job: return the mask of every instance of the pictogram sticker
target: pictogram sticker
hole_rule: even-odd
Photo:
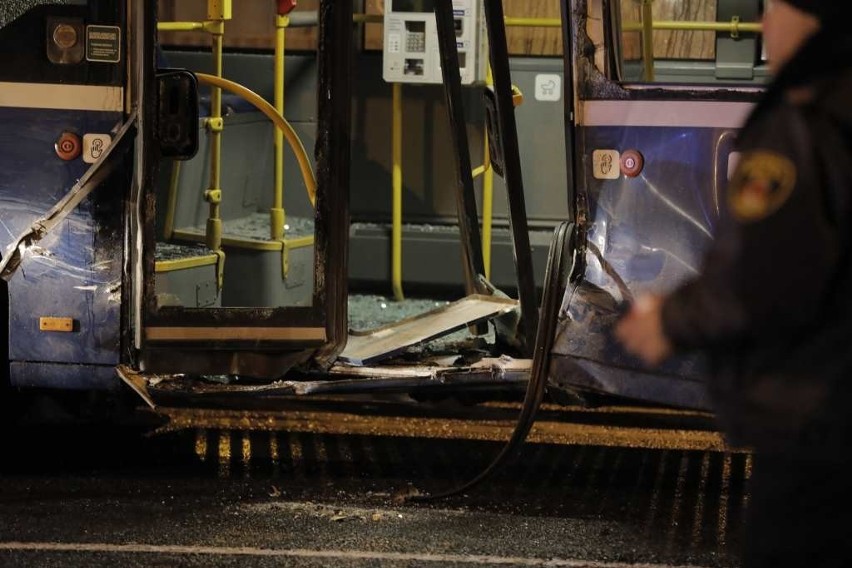
[[[107,134],[85,134],[83,137],[83,162],[93,164],[100,158],[110,145],[112,140],[111,136]]]
[[[552,102],[557,102],[561,100],[562,96],[562,76],[555,74],[538,74],[535,78],[535,97],[537,101]]]
[[[620,153],[616,150],[595,150],[593,153],[593,174],[596,179],[608,179],[610,180],[619,179],[621,174],[620,167]]]

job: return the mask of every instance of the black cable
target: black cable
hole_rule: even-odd
[[[411,502],[425,502],[438,500],[454,496],[469,490],[487,479],[522,445],[533,425],[546,389],[550,358],[561,301],[565,290],[568,272],[566,265],[571,258],[571,240],[573,232],[573,224],[564,221],[555,229],[549,252],[545,275],[543,296],[530,377],[522,407],[515,429],[510,439],[499,454],[485,470],[471,480],[458,487],[442,493],[430,495],[418,494],[408,496],[405,500]]]

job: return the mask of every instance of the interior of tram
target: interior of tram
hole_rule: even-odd
[[[159,0],[159,67],[183,68],[229,80],[229,89],[210,88],[202,78],[200,148],[195,158],[185,162],[163,160],[155,198],[155,309],[277,308],[310,306],[315,288],[315,157],[312,152],[317,136],[317,1],[242,1],[211,21],[207,0]],[[349,285],[349,326],[354,335],[446,306],[466,296],[454,184],[455,169],[446,105],[439,77],[429,76],[429,60],[410,59],[389,73],[386,62],[398,49],[399,33],[385,31],[386,12],[398,15],[407,49],[416,50],[434,31],[421,16],[432,11],[431,2],[365,0],[356,10],[357,42],[354,64]],[[583,26],[599,76],[615,86],[642,89],[756,87],[768,77],[759,39],[761,0],[593,0],[573,2],[578,24]],[[560,2],[504,0],[512,81],[524,102],[515,109],[532,261],[538,299],[553,228],[573,216],[566,159],[563,95],[565,91]],[[516,297],[517,287],[505,183],[491,162],[482,92],[492,82],[480,8],[462,1],[468,12],[457,20],[456,34],[465,46],[459,64],[472,73],[462,90],[486,279],[507,297]],[[436,331],[479,351],[494,338],[473,336],[471,322],[505,312],[500,305]],[[278,129],[261,111],[254,95],[274,106],[287,123]]]

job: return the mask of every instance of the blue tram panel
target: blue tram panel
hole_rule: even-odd
[[[704,361],[694,355],[672,358],[660,369],[650,368],[626,353],[611,335],[614,326],[636,294],[669,292],[699,272],[705,254],[714,237],[721,212],[725,206],[728,177],[737,159],[733,144],[740,124],[751,109],[750,102],[688,101],[596,101],[587,103],[585,121],[578,130],[578,153],[585,158],[581,173],[586,242],[583,279],[566,294],[554,349],[557,383],[659,404],[706,409],[710,404],[706,386]]]
[[[17,2],[0,10],[0,60],[17,62],[0,70],[0,165],[0,249],[3,255],[14,240],[65,196],[110,143],[111,133],[124,117],[123,61],[125,57],[122,9],[117,2],[69,2]],[[45,238],[25,249],[20,267],[9,280],[9,347],[12,385],[72,388],[90,388],[114,383],[114,367],[119,361],[121,330],[123,254],[123,201],[127,188],[127,174],[115,174],[103,183]]]

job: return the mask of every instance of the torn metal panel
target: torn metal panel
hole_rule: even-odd
[[[667,404],[680,404],[679,383],[670,382],[671,397],[661,388],[651,388],[656,372],[624,352],[611,335],[614,326],[634,297],[646,293],[667,293],[698,273],[704,254],[712,242],[726,190],[731,148],[731,131],[725,128],[662,126],[602,126],[581,128],[578,145],[581,155],[590,156],[594,150],[606,148],[641,148],[646,161],[641,177],[605,179],[586,168],[581,175],[581,190],[583,210],[580,248],[577,252],[582,279],[572,284],[565,296],[561,310],[554,350],[554,354],[574,358],[583,371],[568,376],[578,380],[577,386],[628,396],[628,391],[645,400]],[[700,380],[706,373],[703,362],[691,355],[669,360],[659,371],[660,376],[678,378],[692,389],[705,390]],[[631,383],[628,377],[649,387],[625,390]],[[703,401],[705,394],[694,394],[683,399],[688,406],[697,395]]]
[[[505,356],[500,358],[485,358],[471,365],[461,367],[448,365],[408,365],[373,367],[362,367],[337,364],[329,370],[329,376],[337,377],[387,379],[427,379],[435,381],[442,381],[451,380],[456,375],[474,376],[489,376],[497,380],[509,380],[528,376],[531,368],[531,359],[515,359]]]
[[[555,388],[565,390],[569,392],[594,393],[680,408],[700,410],[712,410],[713,405],[706,385],[703,381],[667,373],[655,372],[638,368],[630,368],[620,367],[612,364],[575,357],[566,357],[554,355],[550,370],[550,385]]]
[[[185,375],[160,375],[137,372],[124,366],[117,369],[119,377],[144,400],[147,405],[153,408],[165,402],[171,404],[178,400],[183,404],[191,406],[193,400],[205,400],[213,398],[222,401],[315,395],[381,393],[402,393],[432,389],[454,389],[484,386],[512,386],[523,385],[529,380],[531,360],[502,357],[497,359],[487,358],[467,366],[429,366],[353,367],[339,364],[315,380],[284,380],[266,384],[240,384],[230,377],[218,382]]]
[[[67,129],[83,132],[110,132],[122,118],[120,113],[74,113],[68,111],[2,108],[0,117],[5,129],[0,141],[4,167],[0,171],[0,246],[6,250],[3,259],[9,284],[9,326],[16,331],[9,338],[10,358],[15,361],[72,363],[114,366],[117,362],[120,339],[122,285],[121,249],[122,245],[122,201],[126,178],[120,165],[124,163],[124,145],[132,139],[130,122],[126,123],[125,138],[110,145],[111,164],[106,163],[108,153],[87,173],[83,161],[66,162],[57,158],[54,146],[57,134]],[[40,317],[60,317],[72,320],[72,331],[66,334],[40,330],[38,324]],[[80,384],[87,384],[85,377],[80,374]],[[114,174],[106,175],[116,165]]]
[[[116,368],[116,372],[119,378],[141,397],[144,402],[152,409],[156,408],[156,405],[148,392],[146,379],[139,373],[125,365],[121,365]]]
[[[346,348],[340,356],[338,360],[356,365],[366,365],[392,356],[407,348],[448,334],[468,326],[512,311],[517,308],[517,302],[511,299],[489,296],[472,295],[432,311],[385,326],[364,334],[351,336]]]
[[[667,293],[698,273],[704,254],[713,240],[731,164],[731,118],[710,111],[706,101],[750,101],[758,90],[691,86],[669,88],[653,85],[621,85],[595,64],[595,44],[586,33],[587,0],[571,0],[573,32],[564,36],[570,44],[576,74],[578,103],[574,208],[577,215],[576,268],[561,308],[553,352],[559,362],[551,372],[552,384],[564,389],[600,392],[658,403],[697,408],[709,407],[704,377],[706,373],[704,362],[693,356],[675,357],[658,370],[649,368],[625,352],[612,336],[612,329],[634,297],[646,293]],[[593,158],[596,152],[610,152],[617,156],[632,148],[644,156],[644,169],[636,178],[599,169]],[[609,115],[600,125],[589,120],[592,105],[583,102],[603,100],[624,111],[624,118]],[[678,118],[669,115],[673,100],[686,112]],[[650,122],[648,108],[659,109],[660,121]]]
[[[120,162],[112,155],[122,157],[134,136],[129,135],[135,125],[136,117],[135,113],[117,130],[114,141],[101,156],[83,175],[73,186],[44,216],[37,219],[21,234],[6,247],[0,267],[0,277],[9,280],[23,261],[28,250],[41,240],[63,221],[108,177]]]

